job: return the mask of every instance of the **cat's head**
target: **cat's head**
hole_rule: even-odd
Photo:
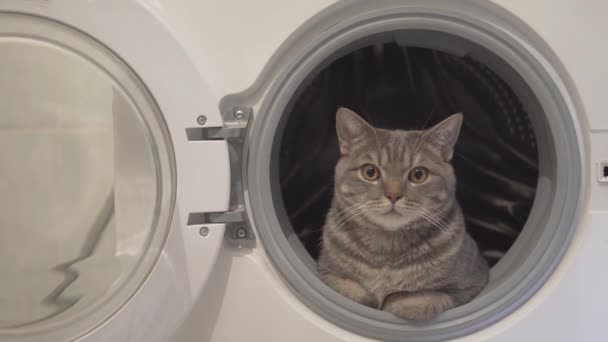
[[[387,231],[406,229],[416,222],[426,222],[431,225],[441,224],[441,212],[452,206],[455,200],[456,179],[450,162],[453,155],[453,150],[459,134],[463,118],[462,114],[455,114],[427,130],[419,131],[389,130],[373,128],[355,113],[345,108],[341,108],[337,110],[336,125],[341,157],[336,167],[335,182],[335,199],[340,202],[344,212],[340,215],[367,221]]]

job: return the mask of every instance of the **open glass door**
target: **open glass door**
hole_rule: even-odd
[[[57,341],[74,339],[99,325],[124,305],[146,279],[159,255],[168,232],[174,198],[173,158],[164,122],[151,95],[129,68],[110,52],[89,38],[58,24],[20,15],[0,14],[0,336],[9,340],[45,335]],[[37,31],[36,39],[27,33]],[[38,37],[44,31],[44,40]]]

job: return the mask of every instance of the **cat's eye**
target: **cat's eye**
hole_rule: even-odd
[[[422,167],[417,167],[413,169],[409,173],[408,177],[411,182],[417,184],[419,184],[425,181],[428,177],[428,171],[426,168]]]
[[[361,173],[364,179],[368,180],[369,181],[373,181],[377,180],[380,176],[380,170],[375,165],[369,164],[365,164],[361,169]]]

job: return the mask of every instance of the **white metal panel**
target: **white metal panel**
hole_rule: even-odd
[[[280,340],[357,341],[362,339],[331,324],[314,314],[294,296],[260,251],[256,250],[248,256],[231,255],[231,262],[221,263],[213,277],[209,290],[197,304],[195,311],[173,340],[182,342],[235,340],[244,338],[250,340]],[[546,337],[550,340],[567,341],[583,336],[591,340],[598,336],[597,326],[583,321],[589,316],[602,317],[600,310],[608,305],[608,296],[597,296],[595,282],[604,283],[605,279],[594,271],[598,259],[606,256],[605,233],[608,217],[594,210],[587,221],[582,222],[564,261],[546,286],[528,303],[510,317],[483,331],[462,340],[477,341],[481,339],[501,341],[528,340],[532,337]],[[608,74],[608,67],[604,62],[608,56],[608,46],[598,48],[608,24],[601,16],[608,8],[605,2],[595,1],[583,4],[573,1],[540,1],[532,3],[525,1],[497,0],[496,2],[513,12],[536,30],[554,49],[575,83],[587,112],[589,124],[594,129],[608,129],[608,115],[604,115],[605,102],[601,87]],[[249,22],[247,18],[221,32],[231,39],[220,42],[214,62],[197,60],[199,70],[231,68],[233,64],[228,56],[240,55],[239,44],[246,37],[254,37],[259,44],[253,51],[254,58],[276,48],[286,37],[284,28],[298,26],[275,19],[275,14],[268,13],[275,3],[263,4],[248,10],[248,18],[265,18],[256,25],[248,25],[246,34],[232,32],[234,28]],[[248,59],[239,66],[247,72],[214,86],[217,93],[240,91],[251,84],[249,80],[254,74],[249,69],[258,69],[262,66]],[[223,27],[220,23],[238,18],[226,13],[200,10],[196,15],[201,22],[198,27]],[[303,12],[310,16],[330,3],[307,2],[308,12],[294,8],[291,20],[301,25]],[[608,203],[604,194],[599,195],[597,184],[591,184],[593,196],[588,208],[599,209],[600,201]],[[175,26],[183,38],[198,31],[195,24],[186,22]],[[201,322],[197,313],[211,306],[220,308],[218,314]],[[263,314],[242,314],[243,303],[263,310]],[[191,54],[196,55],[197,48],[191,39],[183,39]],[[601,151],[605,138],[598,138],[592,150]],[[592,22],[589,26],[581,24],[588,19]],[[594,156],[603,156],[603,152],[594,152]],[[579,318],[573,321],[570,311]],[[275,37],[280,34],[285,35],[282,40]],[[561,322],[557,330],[553,322]],[[271,30],[268,23],[276,24]]]
[[[209,83],[212,94],[218,97],[245,90],[254,83],[271,57],[282,43],[300,26],[307,20],[336,1],[325,0],[290,1],[286,2],[271,0],[253,1],[231,0],[227,1],[221,0],[202,1],[184,0],[139,0],[145,4],[174,31],[177,38],[185,47],[197,68],[206,79],[214,81]]]
[[[262,250],[257,249],[251,252],[223,249],[220,253],[217,266],[204,293],[198,301],[192,314],[178,332],[169,340],[178,342],[235,341],[316,341],[321,342],[354,341],[370,341],[327,322],[303,304],[292,292],[287,285],[275,271]],[[208,307],[219,308],[212,314],[208,314]]]
[[[58,1],[51,2],[12,2],[10,6],[55,17],[90,33],[112,48],[134,68],[150,88],[167,118],[177,156],[178,174],[193,178],[201,176],[197,172],[179,170],[197,164],[188,163],[191,147],[187,145],[184,128],[195,124],[197,114],[206,114],[210,125],[218,125],[221,121],[216,105],[219,96],[244,89],[253,83],[266,62],[281,42],[304,21],[327,5],[327,1],[291,3],[280,9],[281,2],[269,1],[254,4],[222,2],[204,8],[201,1],[142,1],[179,36],[179,40],[195,60],[196,73],[178,49],[166,49],[177,44],[162,25],[130,1],[92,2]],[[199,301],[189,323],[175,341],[230,340],[245,338],[249,340],[269,340],[295,338],[323,341],[356,340],[355,336],[324,321],[297,300],[268,263],[259,248],[246,257],[239,253],[221,255],[228,260],[213,274],[214,290],[208,293],[220,296],[208,302]],[[91,340],[131,341],[135,340],[156,341],[167,338],[171,327],[195,300],[196,291],[189,288],[208,279],[211,265],[219,246],[220,227],[213,227],[211,239],[199,237],[195,227],[186,227],[187,211],[213,211],[225,205],[225,198],[212,203],[208,200],[211,192],[223,196],[228,193],[223,180],[213,184],[201,183],[196,187],[210,187],[201,197],[188,192],[185,178],[178,180],[178,208],[169,242],[153,273],[129,306],[125,307],[105,328],[90,335]],[[593,268],[594,261],[605,255],[606,227],[608,221],[603,213],[594,213],[577,238],[578,246],[571,249],[566,262],[546,288],[517,314],[474,337],[495,335],[497,340],[526,340],[533,336],[552,337],[556,340],[565,340],[572,333],[594,339],[594,317],[599,319],[606,297],[597,298],[588,288],[589,284],[604,284],[607,280]],[[606,46],[599,48],[602,33],[608,25],[599,16],[606,11],[603,1],[587,2],[584,6],[572,1],[502,1],[496,1],[514,12],[540,33],[554,49],[570,73],[579,91],[593,128],[608,128],[608,116],[604,115],[604,96],[601,86],[606,78]],[[206,142],[200,150],[220,152],[222,143]],[[248,309],[263,308],[263,313],[248,311],[251,315],[239,314],[245,300]],[[119,16],[113,15],[111,26],[104,13],[123,13]],[[586,18],[584,27],[573,18]],[[209,255],[196,254],[208,247]],[[199,81],[202,74],[210,84]],[[217,169],[212,174],[217,176],[221,170]]]
[[[568,0],[539,0],[535,1],[519,0],[492,0],[513,13],[520,19],[530,26],[549,44],[568,71],[577,88],[587,112],[589,124],[592,129],[608,129],[608,115],[606,115],[606,81],[608,77],[608,44],[605,44],[605,34],[608,30],[605,14],[608,10],[608,2],[597,0],[582,1]]]
[[[485,340],[498,342],[519,341],[604,341],[605,312],[608,305],[608,297],[600,291],[608,287],[608,274],[602,271],[601,265],[608,249],[608,213],[595,211],[588,214],[586,222],[581,225],[578,238],[569,252],[568,261],[562,264],[550,281],[541,292],[515,314],[488,331],[472,336],[469,340],[474,341]]]

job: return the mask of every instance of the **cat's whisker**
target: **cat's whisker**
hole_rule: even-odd
[[[448,220],[446,219],[441,214],[441,213],[435,211],[435,212],[427,208],[422,207],[418,208],[422,211],[423,211],[429,215],[430,216],[436,219],[441,222],[446,222],[447,224]]]
[[[343,209],[338,210],[338,214],[345,214],[353,210],[355,210],[358,208],[360,208],[368,204],[371,201],[367,201],[367,202],[355,204],[347,207]]]
[[[340,231],[340,230],[345,224],[354,219],[372,211],[372,210],[376,208],[373,207],[366,207],[352,215],[338,225],[336,227],[336,231]]]
[[[367,209],[365,208],[367,207],[362,207],[355,210],[353,211],[348,214],[343,216],[337,220],[336,221],[335,223],[337,226],[342,225],[346,222],[350,221],[353,217],[358,215],[361,212]]]
[[[372,212],[373,210],[381,208],[381,201],[371,201],[352,211],[348,214],[343,216],[337,220],[336,225],[336,231],[337,231],[348,222],[367,213]]]
[[[444,231],[447,231],[448,227],[445,225],[447,224],[432,214],[427,211],[423,211],[425,210],[423,208],[419,208],[420,212],[425,214],[424,216],[429,220],[433,221],[436,226],[437,226]]]
[[[419,207],[406,205],[406,208],[413,210],[418,214],[424,219],[438,228],[443,231],[447,231],[448,229],[446,220],[439,217],[427,209],[421,206]]]
[[[361,206],[356,208],[352,210],[346,214],[339,217],[336,223],[337,224],[342,224],[345,222],[349,221],[352,217],[353,216],[358,214],[359,212],[364,211],[367,209],[371,210],[376,209],[376,206],[363,205]]]
[[[448,227],[442,222],[434,217],[430,215],[427,215],[428,218],[434,222],[437,227],[444,231],[448,231]]]
[[[352,213],[357,211],[369,204],[373,202],[374,201],[368,201],[361,204],[356,204],[339,211],[337,217],[336,221],[340,221],[345,217],[346,217]]]
[[[449,221],[441,212],[434,210],[430,208],[427,208],[420,204],[410,202],[410,204],[406,204],[406,206],[409,206],[421,209],[438,218],[444,222],[448,223]]]
[[[342,213],[342,215],[339,215],[335,221],[336,221],[336,224],[338,224],[345,220],[346,220],[351,216],[364,209],[365,209],[366,205],[367,204],[362,204],[364,205],[359,205],[356,207]]]
[[[447,231],[447,228],[441,223],[427,214],[421,211],[418,212],[418,213],[421,217],[432,225],[444,232]]]

